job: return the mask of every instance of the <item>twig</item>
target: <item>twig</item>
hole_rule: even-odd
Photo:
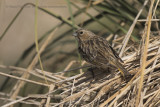
[[[18,94],[20,90],[24,85],[25,83],[22,81],[18,81],[11,92],[11,99],[15,99]],[[20,77],[25,78],[29,78],[30,75],[27,73],[31,71],[36,64],[38,60],[38,55],[39,57],[38,53],[34,58],[32,62],[27,69],[28,72],[26,72]],[[46,47],[49,42],[57,29],[55,29],[48,37],[42,46],[39,51],[39,54],[41,54]]]
[[[49,107],[51,98],[49,94],[48,96],[45,107]],[[56,85],[51,84],[49,90],[49,92],[53,91],[55,86]]]
[[[122,57],[123,53],[128,42],[132,32],[135,26],[138,19],[142,12],[144,8],[147,4],[149,0],[145,0],[143,5],[139,12],[138,13],[132,24],[125,37],[124,38],[123,43],[122,41],[123,46],[122,44],[120,51],[119,49],[120,53],[119,56]]]
[[[47,86],[50,86],[44,83],[37,82],[32,80],[26,79],[22,77],[19,77],[8,74],[0,72],[0,75],[7,76],[5,77],[9,77],[19,80],[24,81],[35,84],[45,86],[49,87]]]
[[[144,105],[145,106],[156,96],[160,94],[160,88],[153,96],[149,97],[149,98]]]
[[[147,22],[149,20],[145,19],[140,19],[136,21],[140,22]],[[151,19],[152,23],[154,21],[160,21],[160,19]]]
[[[83,66],[71,69],[62,71],[63,72],[53,73],[54,74],[58,74],[68,72],[77,70],[85,68],[92,67],[92,65],[85,65],[87,66]]]
[[[13,70],[17,70],[24,73],[25,72],[27,72],[27,70],[27,69],[19,67],[12,66],[0,65],[0,68],[4,68]],[[35,70],[31,70],[33,71],[28,72],[29,73],[37,77],[44,79],[44,76],[37,74],[36,71],[39,70],[41,73],[42,71],[38,69]],[[46,77],[47,80],[54,83],[56,82],[52,79]],[[52,73],[45,71],[44,71],[46,75],[49,73],[49,75],[54,75]],[[54,76],[51,77],[58,80],[60,80],[62,79],[54,78]]]
[[[18,100],[13,101],[2,106],[0,107],[8,107],[17,103],[24,100],[26,100],[30,97],[25,97],[23,98],[22,98]]]
[[[141,91],[143,87],[144,73],[146,66],[147,53],[148,49],[149,40],[150,34],[151,22],[152,14],[152,10],[154,2],[154,0],[152,0],[151,5],[149,10],[147,19],[150,21],[146,22],[146,25],[144,30],[148,30],[144,32],[143,37],[143,41],[144,39],[142,46],[142,52],[141,56],[142,54],[141,59],[142,62],[141,67],[141,79],[140,80],[138,92],[136,102],[136,107],[138,107],[139,102],[141,94]],[[146,33],[146,37],[145,35]]]
[[[73,91],[75,83],[75,79],[74,78],[73,83],[71,89],[71,97],[73,95]],[[70,102],[69,107],[71,106],[72,99],[71,101],[70,99]]]

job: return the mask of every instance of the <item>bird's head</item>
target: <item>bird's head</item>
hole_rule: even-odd
[[[73,33],[74,38],[75,36],[76,38],[77,39],[81,41],[84,41],[89,39],[94,36],[95,36],[95,34],[87,30],[83,29],[79,29],[77,30]]]

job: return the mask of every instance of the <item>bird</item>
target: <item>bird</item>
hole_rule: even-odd
[[[93,65],[98,68],[103,69],[108,69],[109,64],[110,65],[112,65],[117,68],[119,68],[118,69],[123,77],[127,77],[131,75],[130,74],[127,70],[123,65],[123,61],[122,60],[119,56],[106,39],[100,36],[99,36],[88,30],[80,28],[81,29],[76,30],[73,34],[73,35],[76,39],[78,43],[78,50],[82,58],[87,62]]]

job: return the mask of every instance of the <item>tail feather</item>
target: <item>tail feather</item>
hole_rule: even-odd
[[[117,61],[116,65],[119,70],[124,77],[127,76],[131,75],[130,74],[119,61],[118,63]]]

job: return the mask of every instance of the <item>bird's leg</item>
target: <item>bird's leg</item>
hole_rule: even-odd
[[[91,72],[94,80],[95,76],[93,70],[97,67],[93,67],[93,66],[87,69],[87,70]]]
[[[111,76],[109,77],[112,78],[116,75],[115,74],[113,71],[110,71]],[[108,69],[110,68],[109,66]]]

